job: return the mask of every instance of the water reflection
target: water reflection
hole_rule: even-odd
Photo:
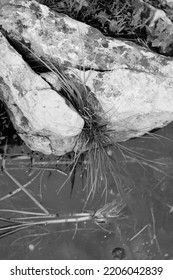
[[[122,209],[119,217],[100,219],[97,223],[92,221],[85,221],[78,223],[65,223],[36,226],[27,228],[0,239],[0,259],[124,259],[173,259],[173,191],[172,187],[173,173],[173,137],[172,133],[173,124],[171,124],[156,133],[169,139],[147,136],[137,139],[133,139],[123,144],[126,149],[122,150],[117,149],[114,164],[118,164],[117,175],[123,191],[123,203],[127,206]],[[58,191],[67,176],[59,172],[51,164],[55,159],[42,158],[38,155],[39,163],[34,169],[27,158],[19,159],[20,158],[6,160],[9,172],[23,185],[30,181],[27,190],[52,214],[71,216],[77,213],[94,213],[108,204],[117,199],[118,190],[112,175],[108,173],[107,193],[103,193],[104,185],[97,190],[94,197],[90,197],[86,204],[87,190],[82,187],[82,179],[78,170],[75,180],[74,188],[71,195],[71,185],[68,181],[59,193]],[[35,212],[40,211],[25,193],[21,191],[0,201],[0,208]],[[0,198],[12,193],[16,189],[16,185],[1,171],[0,176],[1,187],[0,192]],[[26,147],[10,146],[6,152],[10,155],[30,155],[30,151]],[[0,217],[11,218],[17,217],[18,213],[13,212],[0,212]],[[106,208],[106,212],[112,213],[110,208]],[[141,157],[136,156],[135,152],[140,153]],[[46,161],[47,165],[41,164]],[[0,221],[2,227],[4,222]]]

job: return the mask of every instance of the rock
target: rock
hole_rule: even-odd
[[[124,2],[122,1],[113,1],[105,2],[96,1],[92,2],[92,9],[91,6],[91,0],[80,1],[80,6],[77,0],[73,0],[73,5],[70,1],[58,1],[36,0],[40,3],[48,6],[51,10],[64,13],[76,19],[80,18],[80,20],[93,26],[98,26],[101,32],[109,36],[117,38],[117,36],[125,36],[123,37],[134,39],[142,44],[145,44],[159,52],[166,55],[172,56],[173,52],[173,12],[170,6],[171,2],[164,0],[152,1],[154,0],[133,0]],[[66,3],[65,6],[61,4]]]
[[[5,7],[0,10],[0,24],[3,34],[14,43],[16,39],[29,47],[34,55],[32,56],[44,57],[52,60],[66,72],[72,79],[75,83],[75,75],[79,76],[82,82],[87,85],[95,95],[102,107],[104,112],[104,117],[106,116],[115,132],[115,141],[124,141],[132,137],[138,137],[155,128],[164,126],[173,120],[173,64],[172,59],[156,54],[148,49],[143,48],[125,40],[118,40],[110,37],[106,37],[98,30],[85,24],[72,19],[67,16],[50,11],[46,6],[40,5],[34,1],[11,0],[11,5]],[[46,73],[45,79],[49,79]]]
[[[83,127],[84,121],[74,110],[67,105],[64,99],[56,91],[52,90],[50,86],[25,63],[22,58],[9,44],[2,34],[0,32],[0,97],[7,106],[12,121],[16,129],[20,136],[31,149],[47,154],[61,155],[72,150],[76,143],[76,139]]]

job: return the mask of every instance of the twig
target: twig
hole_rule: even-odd
[[[0,231],[1,231],[7,228],[9,228],[7,229],[21,227],[30,226],[47,225],[53,224],[72,223],[86,222],[85,221],[93,220],[93,214],[88,213],[84,213],[84,215],[77,214],[73,214],[75,215],[65,217],[65,216],[61,218],[58,217],[54,219],[50,220],[48,219],[40,221],[31,221],[25,222],[19,221],[21,222],[16,221],[17,224],[15,225],[5,227],[1,228],[0,227]],[[9,222],[15,222],[15,219],[10,219]],[[6,219],[7,221],[9,220],[7,219]]]
[[[50,213],[37,201],[38,200],[34,198],[25,188],[21,183],[20,185],[20,181],[19,183],[6,169],[5,164],[5,157],[3,157],[2,160],[2,166],[1,168],[2,170],[7,176],[8,177],[24,192],[37,206],[38,207],[45,213],[48,214]],[[7,144],[6,144],[4,148],[4,152],[6,152]]]
[[[132,241],[133,240],[145,230],[149,225],[148,223],[147,225],[146,225],[139,231],[131,238],[130,239],[129,241]]]
[[[72,241],[75,237],[77,232],[78,227],[78,223],[75,224],[75,229],[72,237]]]
[[[24,215],[29,215],[27,216],[16,218],[4,218],[0,217],[1,221],[9,224],[6,226],[0,227],[0,238],[2,238],[21,230],[35,226],[44,226],[56,224],[75,223],[75,231],[72,238],[74,238],[77,232],[78,228],[78,224],[82,222],[82,223],[90,221],[92,222],[104,230],[108,232],[111,231],[105,229],[100,225],[103,223],[105,224],[108,220],[113,219],[118,219],[122,217],[121,212],[125,206],[121,201],[115,201],[114,201],[105,205],[100,209],[95,212],[94,211],[81,213],[77,213],[66,215],[60,216],[57,214],[48,214],[29,212],[25,211],[21,211],[15,210],[15,212]],[[8,209],[2,209],[2,212],[12,212],[12,210]]]
[[[21,191],[21,188],[19,188],[11,192],[0,198],[0,201],[2,201],[10,197],[11,197],[17,193]],[[23,185],[24,188],[28,187],[40,174],[42,171],[40,171],[36,174],[37,175],[33,177],[30,181]]]
[[[157,239],[156,232],[155,220],[154,215],[153,207],[151,207],[151,212],[153,224],[153,236],[152,243],[154,239],[156,243],[156,245],[160,254],[161,256],[162,254],[162,252]]]
[[[0,209],[0,212],[7,212],[16,213],[24,215],[31,215],[35,216],[48,217],[52,216],[52,214],[45,215],[44,213],[33,212],[25,211],[10,209]],[[54,213],[53,216],[55,217]]]

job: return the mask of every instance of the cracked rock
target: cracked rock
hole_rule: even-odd
[[[76,143],[76,139],[82,130],[84,122],[82,118],[71,108],[67,105],[65,101],[56,91],[52,90],[48,83],[28,67],[22,58],[9,44],[2,34],[0,32],[0,97],[7,106],[11,119],[19,135],[32,150],[40,151],[45,154],[50,154],[61,155],[72,150]]]
[[[138,137],[155,128],[162,127],[173,120],[173,63],[171,58],[156,54],[148,49],[135,45],[134,43],[105,36],[98,30],[85,24],[72,19],[68,16],[51,11],[46,7],[34,1],[11,0],[7,6],[1,8],[0,13],[0,24],[2,32],[12,43],[16,40],[27,46],[34,53],[33,57],[37,56],[52,60],[59,66],[63,68],[65,72],[75,80],[75,74],[93,92],[103,109],[104,113],[115,132],[115,141],[124,141],[132,137]],[[69,130],[63,118],[59,118],[59,113],[57,111],[57,117],[62,123],[58,130],[62,137],[62,141],[68,139],[72,148],[74,146],[74,137],[79,134],[83,126],[83,122],[79,116],[71,109],[72,118],[67,114],[70,123]],[[49,116],[50,108],[45,107],[42,123],[44,127],[45,120],[45,116]],[[51,104],[51,97],[47,95],[42,94],[37,103],[44,97],[46,101],[42,102],[46,105],[49,99]],[[34,97],[32,90],[29,95],[25,93],[25,87],[22,91],[18,88],[21,94],[28,96],[31,101]],[[52,84],[53,75],[43,74],[45,80]],[[23,83],[31,83],[30,79],[27,75],[23,75]],[[37,124],[37,115],[32,121]],[[61,140],[57,143],[55,140],[56,145],[61,145]],[[37,78],[45,84],[39,75]],[[74,130],[74,123],[78,125]],[[67,109],[64,101],[64,110]],[[14,119],[14,124],[19,122]],[[42,130],[47,132],[47,127]],[[70,142],[71,136],[73,140],[72,143]],[[37,87],[41,87],[38,82]],[[27,105],[30,111],[29,107],[34,105]],[[25,129],[21,131],[24,133]]]

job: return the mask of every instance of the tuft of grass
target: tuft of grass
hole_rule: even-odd
[[[91,195],[95,195],[97,189],[102,185],[103,187],[103,192],[107,193],[107,173],[114,174],[112,178],[115,178],[115,168],[109,153],[110,147],[116,147],[115,138],[115,131],[111,130],[111,125],[107,117],[95,95],[79,77],[72,74],[68,74],[61,66],[56,64],[49,58],[38,57],[29,47],[22,43],[13,39],[13,45],[15,41],[15,47],[17,46],[18,51],[24,53],[28,53],[31,58],[46,69],[54,73],[60,82],[62,87],[60,91],[58,91],[51,85],[52,89],[54,90],[64,98],[69,106],[73,107],[84,120],[84,126],[81,134],[79,135],[74,149],[72,163],[70,166],[70,171],[69,175],[61,187],[58,192],[62,189],[66,182],[71,178],[72,190],[74,186],[76,168],[80,165],[82,168],[82,176],[84,179],[84,189],[86,189],[88,194],[87,201]],[[118,182],[116,177],[115,182],[117,186]],[[30,59],[26,62],[30,63]]]
[[[82,176],[84,179],[84,189],[86,189],[88,194],[87,199],[96,194],[97,189],[101,186],[103,187],[103,193],[107,194],[108,176],[112,177],[119,193],[125,198],[126,196],[122,187],[120,176],[118,175],[120,167],[116,160],[116,152],[118,149],[125,159],[127,154],[136,158],[136,160],[140,162],[142,158],[141,155],[134,155],[134,152],[126,149],[123,145],[116,143],[116,131],[112,130],[110,122],[97,99],[96,99],[95,95],[78,76],[69,73],[60,65],[52,61],[51,57],[46,58],[40,57],[33,52],[31,48],[24,43],[18,41],[13,39],[12,44],[14,44],[22,54],[28,55],[29,59],[24,58],[30,65],[31,59],[36,62],[36,65],[43,67],[45,71],[50,71],[56,75],[61,84],[62,88],[59,92],[51,85],[52,88],[59,94],[61,94],[68,104],[73,107],[84,120],[84,127],[77,140],[74,150],[71,164],[69,165],[70,169],[69,175],[62,186],[60,188],[58,192],[63,188],[67,180],[71,179],[73,190],[75,179],[75,174],[79,165],[82,169]],[[129,9],[129,5],[126,0],[121,1],[109,1],[108,5],[114,5],[114,16],[122,20],[121,16]],[[58,5],[59,1],[39,1],[52,7]],[[65,1],[71,4],[71,10],[76,1]],[[93,0],[91,5],[96,5],[97,1]],[[100,4],[102,8],[104,7],[102,0]]]
[[[43,67],[45,71],[50,71],[56,75],[61,84],[61,90],[58,90],[51,85],[49,86],[64,98],[69,106],[73,107],[84,120],[84,127],[76,142],[76,145],[71,155],[71,162],[68,166],[69,173],[65,181],[58,190],[58,194],[69,179],[71,182],[71,186],[72,192],[74,187],[76,171],[81,169],[81,174],[83,181],[83,187],[87,192],[87,197],[85,206],[90,197],[94,197],[98,189],[102,187],[103,193],[107,198],[108,182],[108,178],[112,178],[115,185],[115,193],[118,192],[127,203],[127,195],[124,189],[121,177],[121,170],[122,168],[116,158],[118,150],[126,161],[128,156],[133,157],[140,165],[144,165],[143,161],[147,161],[142,157],[144,155],[136,154],[131,150],[126,148],[121,144],[116,142],[116,131],[112,130],[110,122],[94,94],[81,79],[79,76],[70,73],[52,60],[51,57],[47,58],[39,57],[26,45],[23,42],[15,41],[15,47],[17,46],[19,52],[21,52],[29,55],[29,60],[24,57],[25,60],[30,64],[31,59],[37,62],[37,65]],[[59,164],[66,159],[66,156],[60,158],[58,162]]]

